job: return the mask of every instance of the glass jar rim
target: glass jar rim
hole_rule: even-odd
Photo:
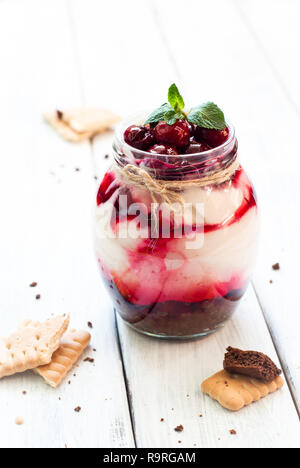
[[[146,157],[155,159],[158,157],[162,161],[171,157],[167,155],[156,153],[152,153],[135,148],[124,141],[124,131],[131,125],[143,125],[147,117],[151,113],[143,111],[140,112],[130,115],[122,120],[117,126],[115,130],[114,143],[119,149],[121,146],[126,155],[126,150],[130,152],[133,151],[141,159]],[[197,153],[178,155],[179,156],[183,156],[187,160],[195,158],[202,158],[207,161],[211,158],[214,158],[216,154],[225,153],[235,141],[235,129],[230,121],[226,120],[226,125],[229,130],[229,135],[226,141],[221,145],[211,149]]]

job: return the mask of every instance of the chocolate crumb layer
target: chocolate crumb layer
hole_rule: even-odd
[[[228,347],[224,360],[224,369],[230,373],[240,374],[268,382],[272,381],[279,376],[281,372],[270,358],[261,352],[253,351],[244,351],[236,348]]]
[[[276,271],[276,270],[280,270],[280,264],[278,263],[276,263],[272,265],[272,269]]]

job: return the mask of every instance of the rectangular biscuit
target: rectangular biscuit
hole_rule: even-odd
[[[93,134],[98,133],[105,130],[109,128],[115,124],[120,121],[120,118],[115,114],[108,110],[100,108],[96,108],[86,109],[80,108],[67,111],[61,112],[61,118],[64,123],[68,125],[71,129],[80,134],[89,132]]]
[[[96,109],[76,109],[64,111],[55,111],[50,113],[44,114],[44,119],[65,139],[74,143],[83,141],[89,139],[93,136],[109,128],[118,122],[121,119],[116,115],[109,111],[104,109],[94,108]]]
[[[46,122],[50,124],[59,134],[61,136],[66,140],[71,142],[76,143],[87,140],[93,136],[93,132],[78,133],[74,130],[60,118],[58,116],[58,112],[51,112],[53,113],[44,114],[44,118]]]
[[[69,324],[69,316],[57,316],[42,323],[35,321],[27,320],[21,323],[17,332],[6,338],[0,338],[0,378],[22,372],[49,363],[54,352],[59,346],[61,338],[67,329]]]
[[[50,363],[44,366],[34,369],[34,373],[40,375],[45,381],[49,385],[55,388],[59,386],[62,381],[73,366],[78,360],[85,348],[89,345],[91,336],[87,331],[83,331],[69,330],[63,337],[59,347],[53,355]]]
[[[229,374],[226,370],[222,370],[209,378],[203,382],[201,388],[203,392],[219,402],[223,407],[231,411],[237,411],[254,402],[281,388],[284,384],[283,379],[279,376],[275,378],[272,382],[265,382],[246,376],[234,374]]]

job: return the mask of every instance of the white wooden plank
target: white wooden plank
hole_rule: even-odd
[[[249,129],[255,128],[257,103],[262,95],[267,105],[278,93],[282,109],[287,105],[265,63],[231,3],[222,1],[189,1],[188,8],[179,1],[149,2],[157,7],[152,19],[145,2],[130,1],[130,6],[135,15],[128,15],[128,3],[112,1],[104,5],[94,0],[72,2],[73,17],[78,33],[79,54],[83,72],[83,81],[87,102],[96,102],[127,114],[141,107],[152,107],[164,100],[167,87],[177,75],[156,25],[158,18],[183,78],[180,84],[191,103],[214,99],[232,115],[232,120],[242,124],[238,129],[244,144],[249,149],[244,158],[255,175],[257,162],[262,153],[260,133],[254,138]],[[236,415],[224,411],[200,393],[200,381],[220,366],[225,347],[229,344],[244,347],[262,349],[276,359],[276,354],[254,293],[250,291],[235,319],[221,332],[205,340],[191,343],[163,343],[142,337],[120,325],[120,332],[130,390],[137,442],[140,447],[177,447],[198,445],[203,447],[218,446],[261,446],[299,446],[299,423],[288,388],[264,401]],[[103,171],[103,155],[109,146],[109,137],[105,141],[99,136],[94,145],[98,173]],[[181,422],[186,428],[179,437],[172,429]],[[251,70],[254,65],[262,68],[262,76],[256,77],[257,70]],[[239,432],[237,437],[231,436],[228,431],[233,428]],[[254,150],[258,153],[253,162],[248,161]],[[180,34],[174,34],[174,25],[180,25]],[[206,365],[200,363],[202,347]],[[199,418],[199,414],[205,412],[205,418]],[[211,35],[212,20],[215,30]],[[244,54],[244,41],[248,55]],[[269,79],[273,83],[269,90]],[[160,423],[162,416],[166,422]],[[247,61],[250,52],[250,65]],[[113,11],[119,11],[114,17]],[[188,46],[184,38],[188,38]]]
[[[132,447],[134,443],[113,314],[106,305],[106,297],[103,291],[93,252],[92,217],[96,190],[90,144],[72,145],[62,141],[41,119],[42,110],[56,107],[72,107],[82,103],[68,10],[65,3],[59,0],[43,1],[29,0],[25,2],[5,2],[0,4],[0,54],[1,72],[0,101],[1,145],[0,208],[2,217],[0,251],[1,265],[0,269],[1,283],[0,307],[2,312],[1,336],[15,329],[19,320],[27,317],[43,320],[51,314],[70,312],[73,326],[87,329],[87,321],[94,323],[91,348],[84,354],[95,358],[95,365],[84,361],[70,375],[71,384],[65,383],[57,391],[48,387],[36,376],[29,374],[5,379],[0,382],[0,447],[89,447]],[[15,426],[16,416],[24,417],[24,426]],[[38,288],[28,288],[32,281],[38,281]],[[73,412],[76,406],[83,407],[80,413]],[[41,301],[34,300],[37,293],[41,293]]]
[[[207,3],[190,1],[190,10],[181,10],[181,30],[184,35],[189,34],[192,44],[204,44],[201,48],[201,64],[205,64],[205,71],[199,66],[198,76],[194,56],[197,47],[186,48],[183,41],[172,34],[169,16],[170,3],[168,0],[160,6],[161,22],[165,28],[171,49],[175,52],[186,86],[187,93],[190,98],[197,95],[201,101],[213,99],[225,109],[230,119],[235,123],[240,146],[240,159],[254,180],[258,193],[262,221],[261,244],[254,281],[285,370],[290,379],[290,384],[299,407],[299,350],[296,332],[300,326],[300,319],[297,313],[297,297],[291,293],[297,289],[297,277],[294,266],[300,261],[300,252],[298,248],[299,219],[293,214],[299,181],[298,137],[299,129],[299,116],[296,108],[292,105],[253,33],[241,18],[238,2],[224,2],[216,0]],[[190,11],[197,11],[197,7],[203,18],[214,18],[214,35],[210,36],[211,21],[204,21],[201,25],[201,30],[197,29],[197,14],[190,16]],[[270,266],[279,260],[282,264],[282,270],[275,276]],[[273,11],[269,3],[270,9],[264,8],[263,21],[270,21],[268,12]],[[255,14],[259,16],[263,2],[257,3],[257,8],[253,12],[253,26]],[[209,46],[204,46],[206,37],[210,37]],[[280,39],[285,40],[284,29]],[[268,282],[273,278],[274,284]]]
[[[263,155],[262,161],[256,165],[255,177],[259,185],[264,213],[262,236],[262,245],[263,253],[259,258],[254,281],[255,287],[268,322],[273,337],[289,376],[292,390],[300,408],[300,356],[298,332],[300,328],[300,316],[298,312],[298,300],[296,292],[298,288],[297,266],[300,261],[299,238],[300,224],[296,206],[299,199],[298,189],[300,181],[299,171],[300,167],[299,154],[300,97],[299,82],[300,72],[299,51],[300,33],[298,25],[300,10],[299,2],[291,0],[285,1],[281,0],[260,2],[244,1],[235,3],[240,16],[267,64],[266,78],[271,74],[275,77],[276,85],[272,84],[273,104],[264,121],[260,117],[255,129],[263,146],[261,154],[256,153],[255,161]],[[278,272],[271,271],[271,265],[279,261],[282,269]],[[265,107],[265,102],[261,101],[261,106]],[[268,284],[271,278],[274,284]],[[263,125],[263,131],[258,127]]]

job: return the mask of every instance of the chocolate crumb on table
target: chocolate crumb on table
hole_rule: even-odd
[[[272,265],[272,269],[276,271],[276,270],[280,270],[280,265],[278,262]]]
[[[229,431],[231,435],[235,435],[238,433],[233,429],[232,429]]]
[[[270,358],[261,352],[253,351],[244,351],[236,348],[228,347],[224,360],[224,368],[227,372],[235,374],[240,374],[268,382],[272,382],[274,380],[282,373]]]
[[[182,432],[184,429],[184,428],[181,424],[179,425],[178,426],[174,428],[174,431],[178,432]]]
[[[40,300],[41,299],[41,295],[39,294],[36,295],[36,300]]]
[[[160,422],[164,422],[164,418],[162,418],[161,417]]]
[[[81,407],[79,406],[75,408],[74,411],[78,413],[81,411]]]
[[[29,285],[31,288],[35,288],[38,284],[37,282],[33,282]]]
[[[90,322],[87,322],[88,327],[92,329],[93,327],[93,326],[92,322],[88,321]]]
[[[63,112],[59,110],[56,110],[56,114],[58,119],[61,120],[62,120],[63,116]]]
[[[27,395],[27,391],[24,390],[22,393],[23,395]]]
[[[92,358],[88,357],[84,359],[84,362],[87,362],[94,363],[95,360]]]

